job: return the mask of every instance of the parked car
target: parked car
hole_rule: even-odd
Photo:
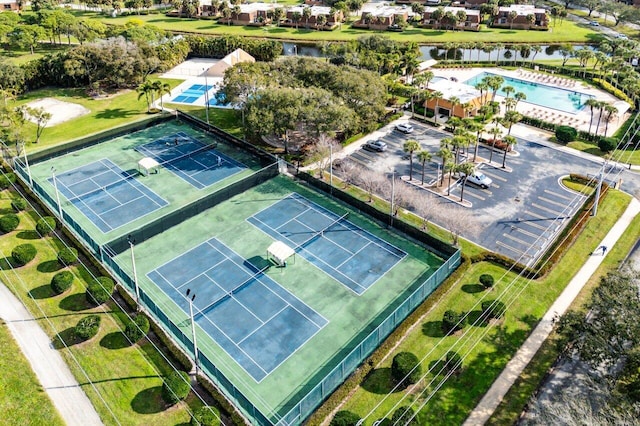
[[[616,39],[621,39],[626,40],[628,39],[627,35],[623,34],[617,34],[616,37]]]
[[[369,141],[364,144],[364,148],[380,152],[383,152],[387,150],[387,144],[384,142],[380,140],[371,140],[373,141]]]
[[[414,130],[413,126],[412,126],[408,123],[402,123],[395,126],[395,129],[406,134],[412,133]]]
[[[490,187],[492,183],[492,179],[483,174],[481,171],[476,170],[472,174],[467,177],[466,183],[471,183],[481,187],[481,188],[485,189]]]
[[[591,26],[600,26],[599,22],[595,21],[589,21],[588,25],[589,24]]]

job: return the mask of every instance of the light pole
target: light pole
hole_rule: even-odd
[[[391,190],[390,211],[390,227],[394,226],[393,225],[394,209],[395,187],[395,170],[392,171]]]
[[[297,57],[298,53],[297,45],[294,44],[293,49],[295,57],[296,55]]]
[[[131,253],[131,257],[133,277],[135,291],[136,299],[137,311],[140,311],[140,298],[136,267],[134,251],[134,247],[135,239],[132,239],[131,235],[128,235],[127,240],[129,244]]]
[[[21,142],[25,165],[29,180],[30,187],[33,187],[32,175],[31,174],[30,167],[28,162],[28,158],[26,153],[26,149],[24,141]]]
[[[209,102],[208,91],[209,93],[208,81],[206,71],[207,73],[207,68],[203,68],[203,72],[205,80],[205,103],[206,121],[208,125],[209,123],[209,115],[208,110],[209,106]]]
[[[62,211],[57,183],[55,172],[56,171],[54,167],[51,167],[52,177],[52,179],[54,187],[56,199],[58,211],[61,222],[63,221]]]
[[[604,177],[605,168],[607,163],[606,159],[603,164],[602,168],[598,177],[598,183],[596,189],[596,193],[593,206],[592,212],[592,216],[596,216],[597,212],[599,199],[600,197],[601,189]]]
[[[332,196],[333,184],[333,177],[332,160],[333,150],[331,142],[329,145],[330,151],[330,161],[329,165],[330,173],[330,193]]]
[[[196,296],[195,293],[191,293],[190,289],[187,289],[186,294],[187,298],[189,302],[190,313],[192,333],[192,337],[194,348],[194,357],[195,373],[197,377],[198,371],[198,353],[196,335],[195,328],[195,324],[193,312],[193,302]],[[190,297],[188,296],[193,295]]]

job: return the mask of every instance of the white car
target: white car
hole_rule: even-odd
[[[623,34],[617,34],[616,36],[616,40],[617,39],[627,40],[628,39],[627,35]]]
[[[387,150],[387,145],[385,142],[378,140],[373,140],[365,143],[364,148],[380,152],[383,152]]]
[[[413,126],[412,126],[408,123],[402,123],[395,126],[395,129],[406,134],[412,133],[414,130]]]
[[[492,183],[492,179],[488,177],[481,172],[476,170],[470,175],[466,179],[466,183],[471,183],[481,187],[481,188],[486,189],[490,187]]]

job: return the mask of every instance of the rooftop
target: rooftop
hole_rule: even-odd
[[[441,98],[448,100],[455,96],[459,99],[461,103],[466,103],[480,97],[480,91],[471,86],[463,83],[453,81],[446,79],[435,81],[429,85],[430,90],[441,92],[443,96]]]

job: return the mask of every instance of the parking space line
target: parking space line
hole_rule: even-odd
[[[517,254],[518,257],[522,256],[531,257],[530,255],[526,254],[522,251],[515,248],[504,243],[500,241],[496,241],[496,245],[500,246]]]
[[[557,193],[553,191],[545,189],[544,192],[552,195],[555,197],[561,198],[566,200],[568,201],[572,201],[574,197],[571,197],[563,194]]]
[[[485,198],[471,191],[466,190],[464,195],[467,196],[467,195],[480,200],[484,201],[485,199]]]
[[[501,176],[498,176],[495,172],[493,173],[489,172],[487,168],[483,168],[483,173],[495,180],[498,180],[502,182],[507,182],[507,179]]]
[[[560,203],[560,202],[549,199],[542,197],[538,197],[538,199],[554,205],[556,205],[563,208],[563,210],[566,206],[566,203]]]
[[[537,238],[541,235],[539,234],[533,233],[529,231],[523,229],[519,227],[516,227],[516,230],[521,233],[530,237],[538,239]]]
[[[525,224],[537,229],[544,231],[548,228],[546,227],[531,221],[527,220],[523,220],[521,223]]]
[[[506,233],[503,233],[503,237],[505,237],[511,240],[526,246],[530,246],[531,244],[531,243],[520,239],[515,237],[510,234]]]
[[[556,217],[560,217],[562,214],[562,212],[558,212],[536,203],[532,203],[531,205],[536,208],[550,213],[556,215]]]
[[[540,215],[535,213],[530,210],[527,210],[525,213],[530,215],[537,219],[544,220],[555,220],[555,218],[551,218],[543,216]]]
[[[351,157],[352,161],[354,161],[368,168],[371,163],[372,162],[368,162],[358,157],[356,157],[352,155]]]

